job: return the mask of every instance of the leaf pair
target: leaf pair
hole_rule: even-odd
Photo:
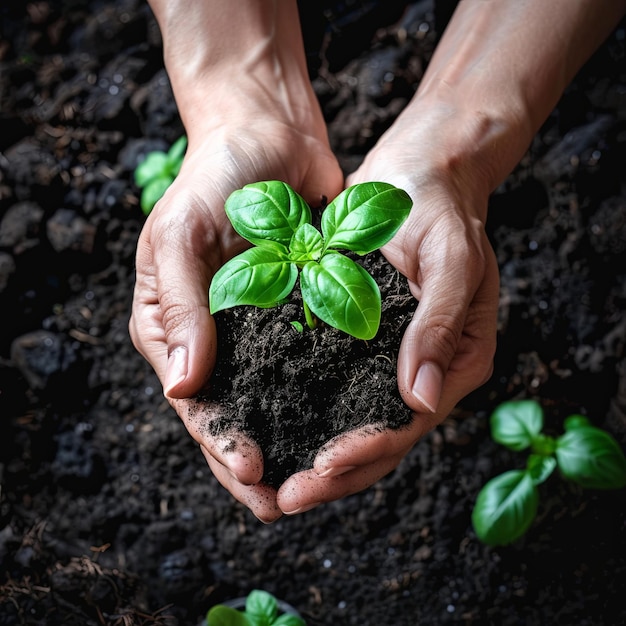
[[[564,477],[586,488],[605,489],[617,489],[626,486],[626,459],[618,443],[606,432],[590,424],[588,419],[581,415],[571,415],[564,421],[565,433],[556,439],[542,434],[543,424],[543,411],[537,402],[530,400],[504,402],[491,415],[491,433],[495,441],[515,451],[531,449],[525,469],[508,471],[490,480],[479,493],[472,515],[472,522],[477,535],[481,541],[491,545],[505,545],[513,542],[526,532],[536,517],[539,499],[538,485],[545,481],[557,466]]]
[[[207,614],[206,619],[207,626],[305,626],[304,620],[295,615],[284,613],[279,615],[278,601],[272,594],[261,590],[253,590],[247,595],[244,612],[226,605],[217,605],[211,608]]]
[[[392,238],[408,216],[413,203],[407,193],[387,183],[375,182],[358,184],[346,189],[325,208],[321,220],[321,232],[312,225],[311,210],[303,198],[284,182],[268,181],[250,184],[230,195],[225,204],[225,211],[237,233],[255,246],[228,261],[215,275],[209,290],[210,313],[240,305],[252,305],[263,308],[270,308],[285,302],[300,275],[300,287],[308,325],[315,326],[310,312],[326,323],[359,339],[372,339],[379,328],[381,313],[381,297],[377,284],[365,269],[338,250],[344,250],[363,255],[378,249]]]

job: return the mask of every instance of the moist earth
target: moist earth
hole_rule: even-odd
[[[212,434],[224,437],[233,430],[246,432],[261,446],[264,459],[263,482],[278,488],[292,473],[312,467],[316,452],[334,437],[355,429],[399,429],[412,423],[411,412],[401,399],[397,384],[396,365],[397,339],[401,336],[416,306],[404,278],[377,252],[356,261],[373,274],[380,286],[382,303],[381,324],[375,337],[369,341],[358,340],[321,322],[312,330],[306,326],[300,294],[296,291],[289,303],[276,309],[239,308],[216,314],[218,337],[218,362],[212,378],[208,397],[220,406],[220,416],[211,422]],[[301,332],[293,326],[294,320],[304,328]]]
[[[157,376],[133,347],[128,336],[136,242],[144,221],[131,172],[148,151],[167,148],[184,132],[163,66],[159,31],[147,5],[141,1],[4,2],[0,11],[0,430],[0,625],[194,625],[211,605],[262,587],[298,608],[309,625],[519,625],[552,624],[610,626],[626,622],[622,591],[626,568],[626,493],[583,490],[554,475],[542,485],[538,518],[527,534],[510,547],[486,547],[476,539],[469,517],[479,489],[492,476],[524,465],[524,456],[492,443],[488,427],[489,413],[503,400],[534,397],[544,406],[547,432],[559,435],[565,416],[582,412],[626,447],[626,147],[625,28],[622,22],[572,82],[513,173],[491,197],[487,230],[502,272],[497,349],[492,379],[461,402],[443,423],[417,443],[396,470],[365,491],[266,526],[218,484],[195,443],[163,396]],[[220,314],[220,381],[235,390],[238,376],[225,369],[241,358],[252,336],[259,352],[245,390],[233,391],[235,404],[266,408],[292,442],[306,402],[322,387],[327,397],[312,401],[309,449],[314,451],[334,428],[352,428],[374,417],[381,427],[400,427],[408,414],[397,393],[395,362],[402,332],[417,303],[407,296],[405,280],[377,254],[370,265],[384,297],[382,333],[366,346],[325,327],[298,334],[289,322],[302,318],[298,301],[270,312],[244,308]],[[301,3],[311,77],[328,123],[331,143],[346,173],[352,171],[413,95],[454,5],[450,2]],[[289,455],[267,448],[269,482],[312,461],[299,444]],[[339,354],[343,368],[333,374],[331,360]],[[281,375],[287,384],[270,387]]]

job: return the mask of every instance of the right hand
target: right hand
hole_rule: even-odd
[[[471,133],[468,142],[458,130],[462,117],[451,130],[445,113],[437,106],[425,107],[417,98],[412,108],[394,123],[348,180],[348,185],[371,181],[383,181],[404,189],[412,197],[414,204],[409,217],[392,240],[380,250],[392,265],[406,277],[410,291],[419,303],[399,345],[391,347],[398,352],[398,386],[403,400],[413,413],[411,425],[399,430],[364,427],[338,436],[326,444],[316,456],[313,468],[291,476],[278,491],[277,501],[285,512],[302,512],[322,502],[335,500],[368,487],[395,468],[417,441],[443,420],[463,397],[485,382],[491,374],[496,343],[499,285],[497,261],[484,229],[491,172],[477,166]]]

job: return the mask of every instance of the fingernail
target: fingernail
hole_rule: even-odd
[[[322,503],[320,502],[314,502],[302,506],[291,511],[283,511],[285,515],[293,515],[305,512],[310,510],[320,505]]]
[[[432,413],[435,413],[438,405],[442,389],[443,379],[443,375],[440,369],[435,363],[429,362],[425,362],[419,367],[412,390],[413,395]]]
[[[323,478],[328,478],[338,476],[346,473],[356,468],[356,465],[351,465],[347,466],[336,466],[328,468],[322,472],[318,474],[318,477]]]
[[[178,346],[169,354],[164,383],[164,391],[165,395],[169,395],[170,392],[186,378],[188,369],[188,364],[187,360],[188,356],[187,348],[183,346]]]

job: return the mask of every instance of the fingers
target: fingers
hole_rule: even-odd
[[[190,435],[214,458],[232,474],[233,478],[243,484],[249,485],[257,483],[261,480],[263,473],[263,458],[261,450],[255,442],[242,432],[233,428],[229,428],[220,421],[220,407],[215,403],[201,399],[192,399],[178,400],[170,399],[170,403],[182,420]]]
[[[379,480],[394,469],[402,458],[403,454],[383,458],[374,463],[357,467],[343,474],[332,477],[321,477],[313,470],[307,470],[291,476],[279,489],[277,495],[277,504],[284,513],[288,515],[300,514],[322,504],[343,498],[348,495],[364,490]]]
[[[396,430],[388,429],[381,430],[375,426],[367,426],[345,433],[334,438],[321,448],[314,461],[313,469],[317,475],[323,478],[340,475],[358,467],[374,463],[384,456],[402,457],[415,443],[435,426],[440,421],[440,417],[427,414],[416,415],[409,426]]]
[[[313,469],[297,473],[288,479],[278,490],[277,503],[285,514],[295,514],[304,512],[322,503],[339,499],[367,488],[393,470],[418,440],[439,423],[440,415],[416,415],[411,424],[405,428],[397,430],[386,429],[382,431],[373,427],[364,427],[338,436],[325,445],[316,456]]]
[[[239,430],[227,430],[218,434],[212,434],[224,428],[219,423],[221,410],[217,404],[198,400],[172,400],[171,403],[185,424],[190,434],[200,445],[201,450],[210,468],[218,480],[237,500],[245,505],[265,524],[277,520],[282,514],[276,503],[276,493],[274,489],[260,482],[263,475],[263,455],[257,444]]]
[[[404,262],[413,291],[419,290],[419,304],[402,340],[398,358],[398,385],[404,400],[414,411],[445,414],[465,395],[484,382],[491,371],[494,351],[499,292],[497,263],[481,224],[477,221],[459,219],[453,214],[441,218],[432,225],[422,240],[414,262]]]
[[[170,400],[171,404],[183,421],[190,435],[200,444],[200,448],[210,468],[220,483],[240,502],[247,506],[264,524],[277,520],[282,514],[276,503],[276,493],[274,489],[260,483],[263,475],[263,456],[259,447],[241,431],[232,430],[216,434],[212,433],[219,430],[220,408],[214,403],[197,400]]]
[[[216,349],[216,333],[213,318],[209,315],[207,292],[212,269],[212,263],[216,263],[216,246],[211,250],[211,220],[205,207],[191,195],[180,191],[176,181],[148,218],[138,244],[136,261],[137,277],[130,328],[133,341],[139,350],[152,365],[163,385],[165,395],[175,398],[189,397],[198,391],[207,380],[214,365]]]
[[[277,520],[283,513],[276,503],[276,492],[273,488],[263,484],[242,484],[230,469],[221,464],[206,447],[200,446],[211,470],[221,484],[240,502],[250,509],[257,518],[264,523],[270,523]]]
[[[325,445],[316,456],[313,469],[297,473],[288,479],[278,490],[277,503],[284,513],[290,515],[302,513],[324,503],[332,501],[363,490],[369,487],[393,470],[418,440],[438,424],[442,418],[438,415],[421,414],[416,416],[408,427],[396,430],[387,429],[381,430],[374,427],[365,427],[348,432],[336,437]]]

